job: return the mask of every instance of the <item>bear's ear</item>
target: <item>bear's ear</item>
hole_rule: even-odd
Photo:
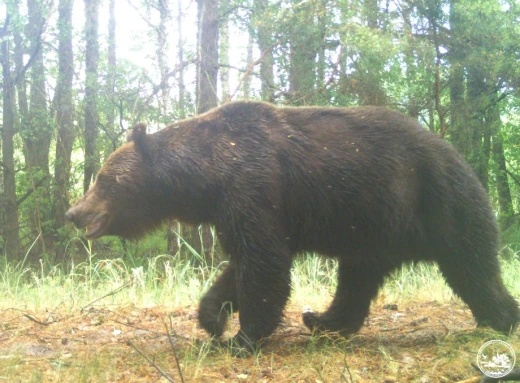
[[[146,159],[150,158],[150,148],[149,139],[146,132],[147,125],[143,123],[139,123],[134,126],[127,139],[127,142],[134,142],[137,151]]]

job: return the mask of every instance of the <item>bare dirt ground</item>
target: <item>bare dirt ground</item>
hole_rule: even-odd
[[[206,334],[198,328],[196,306],[178,308],[156,307],[151,308],[94,306],[81,310],[46,312],[29,312],[10,309],[0,312],[0,381],[13,382],[182,382],[324,382],[457,382],[461,381],[478,382],[478,374],[471,366],[481,345],[487,340],[497,338],[497,334],[485,329],[476,329],[470,311],[460,303],[441,304],[434,302],[408,302],[407,307],[385,306],[374,303],[368,321],[359,334],[347,340],[333,336],[321,337],[312,336],[302,323],[300,310],[289,307],[284,322],[261,354],[243,359],[231,357],[227,350],[212,348]],[[518,332],[507,340],[516,350],[520,349]],[[235,315],[233,326],[237,327],[237,319]]]

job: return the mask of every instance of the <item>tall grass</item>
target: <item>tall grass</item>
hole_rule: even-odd
[[[132,304],[140,306],[165,305],[177,306],[191,304],[196,304],[202,292],[206,290],[222,266],[212,267],[196,262],[191,262],[167,255],[161,255],[142,260],[138,266],[134,260],[128,262],[121,258],[109,259],[100,259],[88,249],[88,259],[78,264],[62,265],[51,265],[41,259],[39,267],[27,267],[24,261],[15,264],[7,262],[5,258],[0,261],[0,293],[3,298],[0,302],[0,309],[17,308],[36,310],[48,309],[64,305],[71,308],[84,306],[104,295],[103,304],[111,305]]]
[[[187,257],[160,255],[142,260],[138,266],[136,261],[128,262],[121,258],[111,259],[100,259],[88,248],[89,254],[87,261],[77,264],[54,266],[41,261],[38,268],[29,268],[22,262],[15,264],[0,258],[0,309],[19,308],[30,310],[46,310],[60,306],[71,308],[82,307],[101,297],[107,296],[102,300],[102,304],[111,305],[133,304],[139,306],[167,305],[172,306],[196,305],[201,295],[206,291],[225,265],[221,264],[216,267],[202,263],[199,258],[194,262],[187,261]],[[448,301],[454,298],[452,291],[446,284],[435,264],[420,263],[413,265],[404,265],[389,276],[380,293],[386,302],[414,300],[436,300],[442,302]],[[296,258],[292,272],[292,292],[291,303],[300,307],[308,305],[318,309],[327,305],[335,291],[337,265],[335,261],[310,255],[306,255]],[[515,297],[520,297],[520,261],[518,255],[501,261],[503,276],[506,284]],[[117,293],[109,294],[123,286]]]

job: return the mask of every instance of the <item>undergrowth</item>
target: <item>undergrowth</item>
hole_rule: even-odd
[[[89,248],[85,248],[88,255],[86,262],[66,265],[51,265],[42,260],[38,268],[25,266],[24,261],[18,263],[8,262],[4,259],[0,261],[0,308],[21,307],[33,310],[48,309],[56,305],[79,306],[87,304],[98,297],[108,294],[103,303],[113,305],[133,303],[138,306],[168,305],[172,307],[195,304],[227,264],[223,262],[215,266],[206,264],[203,257],[198,256],[191,262],[188,256],[160,255],[130,262],[121,258],[109,259],[100,258]],[[403,302],[411,300],[434,300],[442,303],[457,299],[447,285],[435,264],[422,262],[415,264],[404,264],[387,277],[379,295],[386,303]],[[291,302],[295,305],[325,307],[334,293],[337,282],[336,278],[337,264],[334,260],[308,254],[297,257],[294,262],[292,272],[292,291]],[[501,259],[502,274],[506,285],[515,297],[520,297],[520,255]],[[117,294],[109,294],[124,285]]]
[[[471,363],[483,341],[502,337],[488,329],[475,329],[469,312],[445,283],[436,265],[424,263],[404,265],[388,276],[372,308],[370,319],[359,334],[347,339],[330,336],[312,336],[301,324],[301,311],[306,305],[321,311],[329,304],[336,287],[336,261],[312,255],[302,255],[295,259],[292,271],[292,295],[288,307],[285,326],[261,353],[245,359],[233,358],[225,348],[215,349],[196,325],[196,309],[198,301],[227,263],[208,265],[199,257],[161,255],[145,258],[124,258],[106,259],[85,245],[86,261],[64,265],[52,265],[42,260],[37,268],[26,266],[23,260],[17,263],[0,260],[0,309],[2,330],[8,335],[0,338],[0,381],[58,381],[63,382],[158,381],[158,366],[179,381],[180,376],[191,382],[235,381],[268,382],[373,382],[422,381],[456,382],[475,375]],[[508,288],[516,298],[520,297],[520,257],[516,254],[501,260],[503,277]],[[59,352],[30,355],[41,344]],[[517,335],[507,340],[516,348],[520,345]],[[398,312],[382,308],[389,304],[398,307]],[[235,315],[230,336],[239,324]],[[48,319],[58,312],[63,319]],[[170,319],[168,333],[162,323]],[[128,336],[126,343],[117,337],[122,334]]]

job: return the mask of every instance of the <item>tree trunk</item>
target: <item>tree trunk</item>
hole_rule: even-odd
[[[178,100],[179,118],[184,119],[186,115],[185,112],[185,94],[184,71],[184,45],[182,25],[183,20],[182,7],[182,0],[178,0],[178,16],[177,20],[178,34],[178,59],[179,65],[178,88]]]
[[[178,59],[178,104],[177,108],[179,112],[179,118],[184,119],[186,115],[185,108],[185,95],[184,72],[184,48],[183,31],[182,27],[183,23],[182,0],[178,0],[177,5],[177,25],[178,41],[177,39]],[[180,249],[179,236],[182,236],[182,227],[180,223],[176,221],[168,223],[167,228],[167,250],[169,254],[176,255]]]
[[[18,98],[18,108],[19,116],[15,123],[14,131],[27,131],[27,127],[29,126],[29,105],[27,93],[27,88],[26,73],[24,69],[24,55],[28,53],[28,49],[25,47],[24,40],[19,29],[15,27],[14,36],[14,55],[13,60],[15,64],[15,73],[17,73],[18,80],[16,84],[14,84]],[[34,240],[38,237],[36,227],[35,229],[34,220],[31,219],[29,224],[32,232],[31,238]],[[30,162],[28,158],[26,148],[24,148],[24,154],[28,167],[30,166]],[[15,17],[21,17],[21,14],[16,14]],[[20,241],[20,253],[22,245]],[[16,107],[13,103],[13,108],[17,108]],[[28,173],[32,176],[32,172]],[[20,10],[16,10],[17,13]],[[13,87],[13,93],[15,90]]]
[[[503,141],[500,133],[498,133],[493,136],[493,145],[492,149],[493,153],[493,157],[496,167],[496,183],[500,212],[500,218],[499,220],[502,230],[507,229],[512,222],[512,219],[515,213],[513,205],[506,167],[506,163],[503,145]]]
[[[402,11],[404,35],[406,38],[406,43],[404,51],[404,61],[406,64],[406,78],[409,83],[417,83],[417,77],[416,50],[414,46],[415,41],[413,34],[411,18],[412,6],[407,4],[405,4]],[[409,103],[407,107],[407,114],[414,119],[418,119],[420,110],[419,105],[423,100],[418,99],[418,96],[410,95]]]
[[[218,101],[217,94],[218,62],[218,18],[219,16],[217,0],[198,0],[199,12],[199,27],[198,50],[198,65],[197,88],[197,113],[201,114],[211,109],[216,106]]]
[[[300,3],[294,7],[294,22],[291,23],[288,37],[290,46],[289,89],[289,95],[291,103],[295,105],[308,105],[313,103],[313,91],[316,81],[316,58],[319,50],[315,47],[314,34],[314,13],[309,3]]]
[[[39,49],[40,41],[40,36],[44,22],[41,8],[41,2],[34,0],[28,0],[28,7],[29,17],[27,37],[31,44],[30,53],[35,56],[32,62],[30,71],[31,77],[29,113],[29,122],[28,126],[22,126],[22,134],[26,148],[26,157],[28,161],[28,165],[34,172],[39,171],[42,176],[48,176],[49,172],[49,152],[52,133],[50,126],[49,115],[46,98],[45,76],[43,56],[43,49]]]
[[[467,99],[468,105],[472,105],[473,111],[465,122],[469,130],[468,160],[474,169],[483,186],[488,190],[489,157],[490,159],[490,128],[484,118],[485,116],[483,112],[484,108],[488,105],[490,100],[488,87],[484,80],[483,73],[476,69],[470,67],[468,70],[468,88]]]
[[[253,25],[256,26],[257,42],[260,50],[260,54],[263,55],[260,65],[261,93],[261,99],[265,101],[274,102],[274,76],[273,67],[274,63],[273,54],[273,46],[274,40],[272,36],[272,31],[269,24],[266,21],[270,19],[266,15],[268,11],[269,4],[269,0],[258,0],[253,3]]]
[[[221,0],[221,7],[222,11],[221,14],[225,14],[220,21],[220,30],[219,34],[220,38],[219,55],[219,66],[220,80],[222,91],[222,95],[221,99],[223,103],[228,101],[230,96],[229,71],[229,19],[228,14],[229,0]]]
[[[496,182],[500,214],[499,219],[499,223],[502,230],[506,230],[513,222],[513,218],[515,213],[508,177],[506,165],[506,161],[503,144],[503,140],[501,132],[502,124],[500,117],[500,110],[497,104],[489,108],[486,114],[486,122],[491,126],[492,136],[492,151],[493,161],[495,166]],[[491,101],[496,102],[496,97]]]
[[[57,131],[56,144],[56,155],[54,180],[55,184],[53,197],[54,203],[54,228],[58,238],[57,257],[59,261],[63,260],[66,236],[62,234],[61,230],[65,224],[65,214],[70,206],[69,192],[70,188],[71,156],[75,136],[73,124],[73,110],[72,89],[74,69],[73,64],[72,25],[72,16],[73,0],[60,0],[58,26],[59,32],[59,46],[58,50],[59,70],[55,95],[53,102],[56,118]]]
[[[43,51],[40,47],[40,39],[44,21],[40,2],[35,0],[27,0],[28,10],[27,38],[30,43],[30,51],[33,58],[30,70],[30,84],[29,113],[21,127],[21,131],[24,144],[24,155],[33,193],[31,197],[34,202],[33,216],[29,223],[34,239],[39,238],[32,248],[30,257],[31,261],[37,261],[48,249],[53,247],[52,212],[52,207],[47,205],[51,201],[48,183],[42,183],[41,179],[50,179],[49,160],[49,153],[52,136],[52,132],[46,96],[45,73]],[[35,185],[43,184],[41,188]]]
[[[107,98],[107,124],[106,128],[109,133],[110,131],[113,137],[118,137],[115,126],[115,83],[117,67],[116,48],[116,29],[115,6],[115,0],[109,0],[109,10],[108,33],[107,67],[106,100]],[[116,146],[116,141],[112,144]]]
[[[469,139],[467,133],[467,116],[464,98],[464,68],[461,62],[459,62],[457,58],[452,58],[449,83],[450,91],[450,135],[452,139],[452,142],[462,155],[468,158],[469,156]],[[451,52],[449,56],[451,58]]]
[[[14,107],[14,85],[10,70],[9,39],[0,35],[1,60],[3,80],[3,87],[2,91],[3,99],[2,109],[3,123],[1,132],[2,142],[3,191],[0,207],[1,211],[2,225],[0,230],[3,237],[4,253],[12,259],[18,260],[20,255],[19,222],[16,191],[14,160],[14,139],[15,131],[14,118],[15,112]],[[8,20],[8,14],[6,17],[5,30],[7,30]]]
[[[248,68],[252,65],[253,61],[253,40],[250,32],[248,34],[247,52],[246,57],[246,68]],[[243,85],[243,98],[246,99],[250,99],[251,97],[251,75],[247,75],[244,80]]]
[[[160,1],[156,3],[159,13],[159,25],[157,29],[157,41],[156,58],[158,63],[160,76],[160,89],[159,112],[159,116],[163,118],[169,117],[170,105],[168,83],[168,78],[167,78],[169,70],[168,65],[168,55],[167,51],[168,33],[167,25],[169,21],[169,16],[168,1]]]
[[[386,105],[387,99],[385,91],[383,87],[383,81],[381,76],[384,71],[384,61],[380,60],[379,53],[368,48],[365,52],[361,52],[359,63],[356,69],[355,78],[359,81],[358,90],[358,94],[361,104],[368,105]],[[362,17],[365,21],[368,28],[372,30],[374,34],[378,33],[380,21],[380,11],[377,0],[367,0],[362,3]]]
[[[29,110],[25,75],[24,70],[24,56],[27,52],[24,48],[24,42],[22,36],[18,30],[14,32],[14,41],[15,45],[14,50],[14,60],[16,73],[19,73],[19,80],[16,85],[18,100],[18,106],[20,117],[20,122],[22,127],[28,126],[29,122]]]
[[[450,29],[452,36],[450,40],[449,49],[447,56],[450,67],[450,76],[449,80],[450,96],[450,131],[451,141],[461,154],[469,160],[469,140],[467,128],[467,122],[468,118],[464,98],[465,93],[464,76],[464,59],[462,51],[456,42],[459,32],[461,20],[457,5],[457,0],[452,0],[451,4],[449,17]]]
[[[99,160],[96,148],[96,143],[98,135],[97,95],[99,89],[98,76],[98,66],[99,54],[98,31],[99,5],[99,0],[85,0],[85,39],[86,43],[85,58],[86,81],[85,86],[85,131],[84,135],[85,143],[84,187],[84,193],[88,190],[99,166]]]
[[[198,26],[199,30],[198,37],[198,61],[197,84],[197,113],[201,114],[217,106],[218,52],[219,13],[218,0],[198,0]],[[213,258],[214,242],[210,227],[205,224],[201,226],[200,237],[202,248],[207,264],[212,264],[216,262]],[[193,238],[199,238],[198,229],[189,235]]]
[[[186,115],[185,112],[185,95],[184,72],[184,45],[182,29],[183,21],[182,4],[182,0],[178,0],[177,5],[177,20],[178,38],[177,42],[178,62],[179,73],[178,78],[178,104],[179,118],[184,119]],[[180,249],[179,236],[182,236],[181,230],[182,228],[180,223],[176,221],[168,223],[167,228],[167,250],[169,254],[174,255],[178,253]]]

